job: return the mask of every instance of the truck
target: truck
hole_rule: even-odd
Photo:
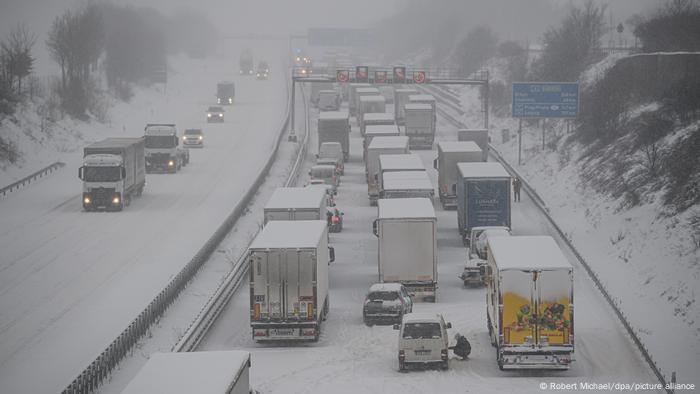
[[[147,124],[145,128],[145,150],[146,172],[153,172],[160,171],[164,172],[175,173],[182,167],[189,163],[189,150],[179,148],[179,139],[175,124],[157,123],[159,124]]]
[[[370,205],[374,206],[379,196],[378,180],[379,174],[379,159],[380,155],[397,154],[405,154],[409,153],[408,142],[408,138],[404,136],[396,136],[394,137],[374,137],[368,147],[367,153],[366,170],[366,177],[368,185],[368,194]]]
[[[437,220],[432,203],[428,198],[398,198],[396,199],[379,199],[378,204],[378,217],[373,223],[373,234],[378,237],[378,266],[379,282],[386,283],[398,282],[404,285],[411,295],[414,301],[435,302],[438,279],[437,270],[437,245],[436,240]]]
[[[250,49],[246,49],[241,52],[239,59],[239,73],[242,75],[254,75],[254,62],[252,52]]]
[[[485,267],[487,287],[487,324],[492,345],[496,347],[497,363],[500,369],[568,369],[573,361],[574,341],[573,268],[551,236],[514,236],[510,237],[492,237],[487,241],[488,259]]]
[[[433,165],[438,172],[438,188],[440,201],[444,209],[456,209],[456,187],[459,176],[457,167],[457,163],[462,162],[482,162],[482,151],[473,141],[438,141],[438,157],[434,160]]]
[[[374,96],[360,96],[359,106],[357,116],[357,123],[360,128],[361,133],[365,125],[363,123],[364,119],[364,115],[372,113],[384,113],[386,109],[386,102],[384,97],[380,95]]]
[[[273,193],[264,208],[264,224],[276,220],[321,220],[325,219],[326,211],[327,197],[325,189],[321,187],[278,187]]]
[[[83,164],[79,169],[79,178],[83,181],[82,206],[85,211],[92,211],[100,209],[121,211],[123,207],[129,205],[133,197],[141,195],[145,186],[145,143],[143,138],[109,138],[94,143],[84,148]]]
[[[394,110],[395,120],[397,125],[404,125],[404,118],[405,120],[404,109],[405,105],[409,102],[408,100],[410,95],[414,95],[418,93],[415,89],[395,89],[394,94]]]
[[[347,96],[349,113],[354,116],[355,112],[357,100],[356,97],[357,93],[357,89],[362,88],[370,88],[373,86],[368,83],[349,83],[348,86],[348,94]]]
[[[340,94],[336,90],[332,89],[326,90],[320,90],[318,96],[319,97],[317,106],[320,111],[339,111],[341,102],[340,98]]]
[[[340,175],[344,175],[344,155],[342,149],[342,144],[335,142],[323,142],[319,148],[319,152],[316,156],[317,164],[328,164],[332,163],[336,168],[336,172]]]
[[[379,195],[382,196],[384,174],[389,172],[408,171],[421,171],[425,172],[425,167],[421,158],[415,154],[391,154],[387,155],[379,155],[379,170],[378,181]]]
[[[195,393],[206,394],[248,394],[252,392],[250,386],[250,376],[251,358],[249,352],[240,350],[227,350],[223,351],[211,351],[154,353],[120,394],[150,394],[154,393],[187,394]]]
[[[382,185],[379,192],[379,197],[384,199],[395,198],[405,198],[418,197],[427,198],[431,200],[434,196],[434,187],[426,171],[422,170],[419,171],[396,171],[384,173],[380,182]]]
[[[367,149],[373,138],[381,136],[388,136],[388,137],[400,135],[400,131],[397,126],[392,124],[393,125],[366,125],[365,133],[363,141],[363,160],[366,164],[367,153]]]
[[[473,141],[479,146],[482,151],[482,161],[487,161],[488,157],[489,149],[489,144],[488,129],[458,129],[458,141]]]
[[[269,221],[248,248],[248,255],[250,282],[250,318],[253,340],[257,342],[275,342],[318,341],[322,324],[329,312],[328,284],[328,265],[334,261],[335,254],[333,249],[328,246],[327,224],[325,220],[298,221],[281,221]]]
[[[319,114],[318,123],[318,150],[323,142],[337,142],[341,143],[343,150],[344,160],[347,161],[350,154],[350,143],[349,139],[350,127],[348,112],[344,111],[324,111]]]
[[[505,227],[491,226],[473,227],[470,232],[469,241],[469,245],[467,256],[467,260],[463,271],[459,276],[463,281],[465,286],[481,285],[485,284],[482,266],[486,264],[487,256],[487,248],[488,239],[492,237],[505,236],[510,236],[511,232],[509,228]]]
[[[511,228],[511,208],[510,185],[511,179],[509,174],[501,164],[496,162],[479,162],[475,163],[457,163],[459,178],[457,184],[457,204],[458,228],[465,244],[467,245],[472,227],[493,226],[499,226]]]
[[[364,113],[362,117],[362,121],[360,124],[360,132],[363,137],[365,136],[367,125],[395,125],[394,115],[390,113],[381,112],[375,113],[371,112],[369,113]]]
[[[311,85],[310,99],[311,103],[318,107],[320,95],[320,92],[324,90],[332,90],[333,86],[332,82],[312,82]]]
[[[404,116],[405,134],[409,139],[411,149],[431,149],[435,138],[435,132],[434,111],[430,104],[416,103],[418,104],[410,103],[405,105]]]
[[[373,87],[359,87],[355,89],[353,110],[355,111],[350,114],[359,118],[360,102],[360,98],[364,96],[381,96],[381,95],[378,89]]]
[[[235,86],[234,82],[226,81],[217,84],[217,104],[224,105],[232,105],[234,101],[235,97]]]

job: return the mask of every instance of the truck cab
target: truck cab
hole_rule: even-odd
[[[185,149],[179,148],[179,139],[175,124],[148,124],[145,128],[145,148],[146,172],[164,172],[175,173],[189,162],[189,152]]]
[[[254,75],[254,62],[252,52],[250,49],[245,49],[241,54],[239,58],[239,71],[240,75]]]
[[[269,76],[269,71],[270,73],[269,67],[266,61],[260,61],[258,64],[256,74],[256,78],[259,80],[267,80]]]
[[[234,101],[235,95],[235,84],[232,82],[225,81],[217,84],[217,104],[224,105],[232,105]]]

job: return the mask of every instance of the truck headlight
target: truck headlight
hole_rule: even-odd
[[[203,136],[199,136],[198,138],[200,141],[203,140]]]
[[[208,112],[207,117],[211,117],[212,116],[210,112],[209,114]]]
[[[89,196],[85,196],[83,201],[84,205],[85,203],[86,205],[91,203],[91,200]]]
[[[175,161],[172,160],[168,161],[168,166],[170,166],[170,167],[174,166],[174,162]]]
[[[221,99],[219,98],[217,98],[217,103],[220,104],[221,103]]]
[[[232,104],[232,98],[229,98],[228,100],[229,104]]]
[[[112,201],[113,205],[114,203],[115,205],[120,203],[120,197],[118,196],[114,196],[113,200]]]
[[[223,117],[223,114],[221,113],[217,114],[220,116],[218,117]]]

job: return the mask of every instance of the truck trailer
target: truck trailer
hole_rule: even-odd
[[[421,171],[425,172],[425,167],[421,158],[416,154],[391,154],[389,155],[380,155],[379,160],[379,172],[378,181],[379,195],[382,196],[384,174],[390,172],[415,171]]]
[[[482,162],[482,152],[476,143],[469,141],[462,141],[458,142],[452,141],[440,141],[438,144],[438,157],[434,160],[433,165],[438,172],[438,188],[440,201],[444,209],[456,209],[456,194],[457,182],[459,178],[457,163],[462,162]]]
[[[404,113],[405,105],[408,104],[410,95],[414,95],[418,93],[415,89],[395,89],[394,94],[394,110],[395,120],[397,125],[404,125],[405,115]]]
[[[373,86],[368,83],[349,83],[348,86],[348,92],[347,96],[348,104],[348,109],[350,114],[355,115],[356,105],[358,101],[356,97],[357,95],[357,89],[364,88],[370,88]]]
[[[394,115],[390,113],[380,112],[375,113],[371,112],[369,113],[364,113],[362,119],[360,126],[360,131],[362,136],[364,137],[366,133],[367,126],[372,125],[395,125]]]
[[[79,170],[79,178],[83,181],[82,204],[84,211],[90,211],[102,209],[119,211],[129,204],[133,196],[140,196],[145,186],[145,144],[143,138],[109,138],[92,144],[84,148],[83,164]]]
[[[458,141],[473,141],[479,146],[482,151],[482,161],[487,161],[488,157],[489,149],[489,144],[488,129],[458,129]]]
[[[329,309],[328,288],[328,266],[334,259],[334,250],[328,247],[327,224],[325,220],[301,221],[281,221],[269,221],[249,247],[248,252],[250,283],[250,317],[253,340],[257,342],[280,342],[315,341],[319,339],[322,323],[325,319]]]
[[[373,224],[373,232],[378,238],[378,266],[379,282],[396,282],[404,284],[414,300],[436,302],[437,276],[437,250],[436,237],[437,221],[433,205],[429,199],[421,198],[398,198],[396,199],[379,199],[378,204],[378,217]]]
[[[325,189],[322,187],[278,187],[273,193],[264,208],[264,224],[276,220],[324,220],[326,213],[326,206],[327,198]]]
[[[355,111],[350,114],[359,118],[360,104],[361,97],[370,96],[378,96],[383,98],[380,93],[378,89],[370,86],[371,87],[359,87],[355,89],[354,100],[354,104],[352,108]]]
[[[217,84],[217,104],[224,105],[231,105],[234,103],[235,95],[235,86],[234,82],[226,81]]]
[[[357,117],[357,122],[360,128],[361,134],[364,129],[364,115],[372,113],[385,113],[386,107],[386,101],[384,97],[380,95],[376,96],[373,95],[369,96],[361,96],[360,99]]]
[[[434,196],[434,187],[425,169],[417,171],[396,171],[384,173],[380,182],[381,186],[379,193],[379,197],[384,199],[393,198],[405,198],[420,197],[432,200]]]
[[[373,138],[378,137],[391,137],[400,135],[400,130],[396,125],[392,124],[371,125],[367,124],[365,128],[365,132],[363,140],[363,160],[366,164],[367,154],[367,150]],[[367,115],[373,115],[372,113]]]
[[[511,228],[510,176],[502,165],[496,162],[480,162],[476,163],[457,163],[459,178],[457,184],[457,200],[458,228],[466,245],[471,229],[478,226],[499,226]]]
[[[574,342],[573,268],[551,236],[515,236],[511,237],[492,237],[487,240],[488,258],[486,269],[487,295],[487,322],[492,345],[496,347],[498,365],[500,369],[568,369],[573,360]]]
[[[400,154],[405,154],[409,153],[408,142],[408,138],[404,136],[396,136],[394,137],[374,137],[368,147],[367,153],[366,170],[366,177],[368,185],[368,194],[370,205],[375,205],[379,195],[378,183],[379,181],[379,159],[380,155]]]
[[[410,103],[405,105],[404,116],[405,134],[409,139],[411,149],[431,149],[435,138],[435,132],[434,109],[430,104],[418,103]]]
[[[344,159],[346,162],[349,158],[350,152],[350,144],[349,139],[350,127],[348,111],[324,111],[319,114],[318,125],[318,145],[317,149],[320,150],[321,143],[328,142],[340,142],[343,148]]]

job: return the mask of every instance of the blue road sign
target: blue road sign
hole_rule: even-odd
[[[558,83],[540,82],[538,83],[513,83],[512,117],[517,118],[575,118],[578,114],[579,92],[579,83]]]

